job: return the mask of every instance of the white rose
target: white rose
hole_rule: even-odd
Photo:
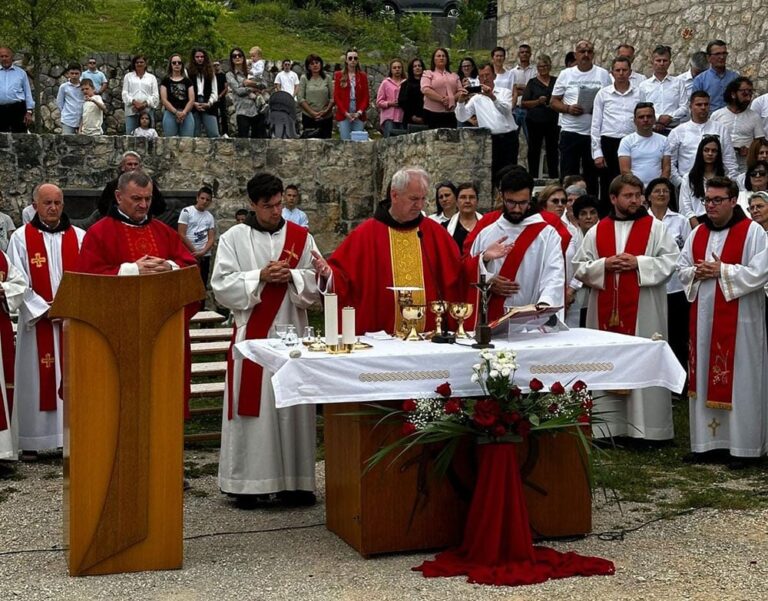
[[[490,371],[489,376],[491,378],[497,378],[499,375],[499,371],[498,371],[494,369]]]
[[[479,378],[477,374],[473,374],[471,377],[471,382],[476,383],[478,383],[479,379]]]

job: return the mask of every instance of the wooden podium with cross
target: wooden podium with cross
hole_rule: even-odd
[[[121,277],[65,273],[50,312],[50,317],[64,319],[63,334],[64,414],[65,439],[64,456],[64,526],[70,576],[181,568],[182,563],[183,471],[184,306],[205,297],[197,268],[189,268],[160,274]]]

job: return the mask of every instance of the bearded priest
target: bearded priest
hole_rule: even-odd
[[[677,267],[689,301],[693,303],[691,309],[689,356],[689,410],[692,453],[684,459],[691,462],[707,461],[707,452],[726,448],[731,456],[729,467],[738,469],[768,452],[768,358],[765,341],[765,301],[764,286],[768,281],[768,255],[765,232],[761,226],[748,218],[737,204],[738,185],[727,177],[713,177],[706,183],[704,202],[706,215],[688,237],[678,261]]]
[[[575,276],[589,288],[587,327],[600,330],[650,338],[657,333],[667,339],[666,283],[674,271],[679,251],[674,239],[667,231],[662,222],[649,215],[643,205],[643,184],[635,175],[625,174],[616,177],[609,186],[609,195],[612,205],[611,213],[587,232],[581,247],[574,258]],[[598,393],[595,403],[595,411],[602,414],[603,423],[593,425],[593,436],[600,437],[621,435],[657,441],[673,439],[674,435],[670,391],[660,387],[650,387],[621,394]]]

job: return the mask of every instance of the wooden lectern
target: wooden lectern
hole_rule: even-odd
[[[63,320],[64,425],[65,429],[64,466],[64,526],[70,576],[181,568],[182,564],[183,468],[184,306],[205,297],[198,269],[190,268],[159,274],[121,277],[65,273],[49,315]]]
[[[393,552],[443,548],[460,544],[474,484],[475,463],[473,443],[460,446],[455,455],[452,473],[442,479],[431,476],[433,449],[417,447],[393,462],[397,451],[365,473],[365,463],[381,446],[400,437],[400,425],[391,422],[374,427],[378,417],[351,415],[365,410],[365,406],[358,404],[325,404],[324,412],[327,527],[364,556]],[[591,531],[591,493],[588,482],[584,452],[577,437],[564,432],[554,436],[544,435],[520,444],[521,473],[532,532],[535,538],[582,535]]]

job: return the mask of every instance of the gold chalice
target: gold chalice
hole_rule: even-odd
[[[469,338],[463,326],[463,322],[473,314],[473,306],[471,303],[463,302],[450,303],[449,313],[452,317],[457,320],[458,324],[456,332],[456,338]]]
[[[401,309],[408,333],[404,339],[408,341],[416,341],[420,340],[416,327],[421,319],[423,319],[427,308],[423,305],[410,305],[403,307]]]
[[[434,335],[439,337],[443,335],[443,331],[442,324],[443,316],[448,310],[448,305],[447,301],[441,300],[434,300],[429,303],[430,310],[435,316],[435,330]]]

